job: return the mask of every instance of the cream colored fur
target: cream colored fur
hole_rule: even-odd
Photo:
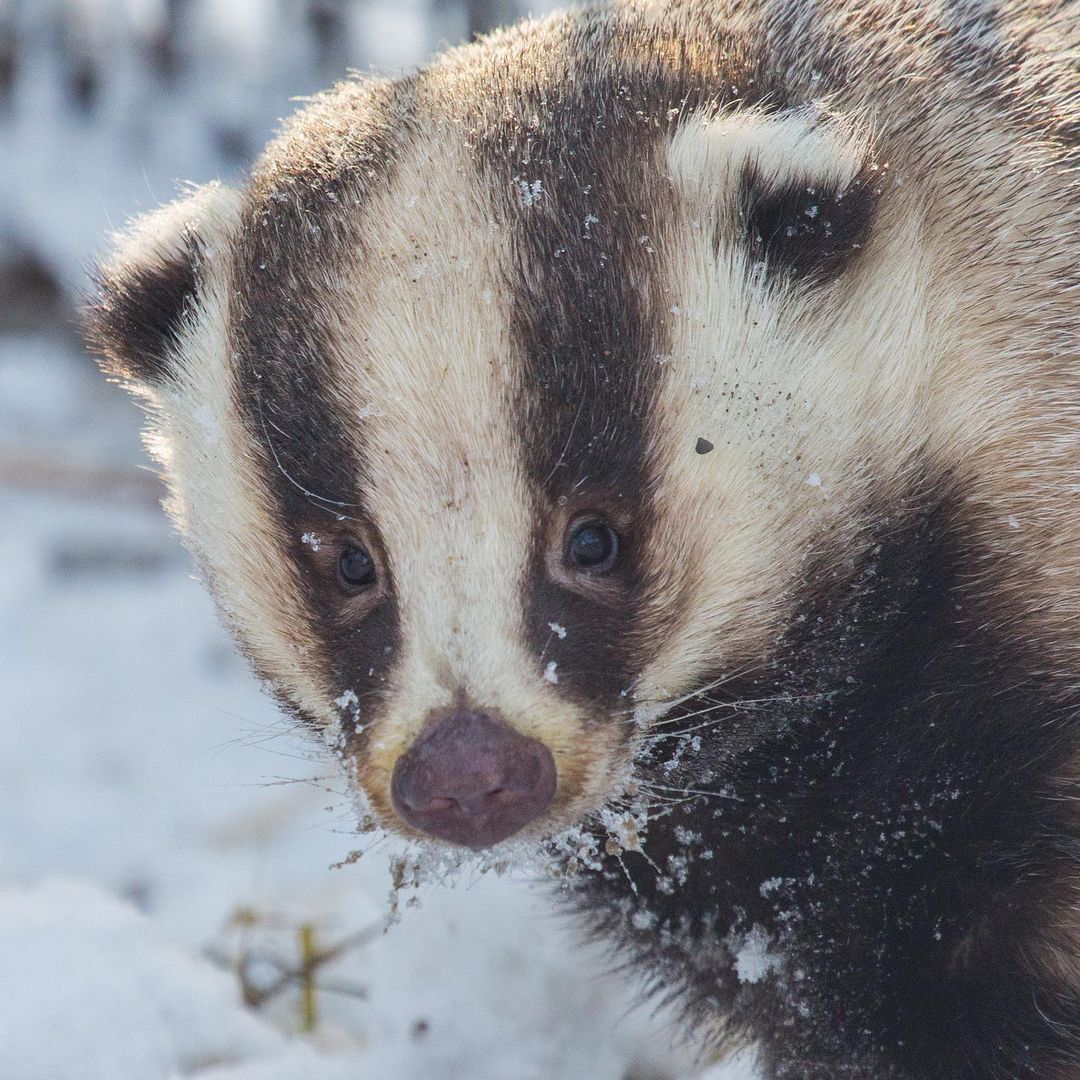
[[[243,196],[219,184],[210,184],[142,221],[114,258],[122,265],[156,256],[171,239],[189,232],[203,242],[201,299],[197,309],[184,322],[175,351],[175,382],[158,388],[140,387],[154,421],[147,438],[148,449],[163,467],[169,487],[168,510],[190,546],[228,622],[240,633],[259,670],[270,672],[288,700],[329,724],[337,715],[319,669],[316,644],[296,615],[302,604],[287,560],[281,557],[281,525],[268,513],[268,501],[259,486],[254,447],[232,405],[232,358],[229,353],[230,235],[238,223]]]

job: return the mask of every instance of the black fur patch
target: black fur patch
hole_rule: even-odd
[[[790,181],[778,186],[752,166],[746,167],[742,180],[741,214],[752,264],[762,265],[768,277],[787,276],[813,284],[825,284],[837,278],[850,266],[870,236],[885,170],[875,164],[869,164],[844,188],[809,179]]]
[[[364,243],[363,213],[368,182],[388,180],[395,164],[392,141],[375,137],[351,159],[338,157],[319,144],[302,147],[311,157],[284,158],[283,167],[259,178],[252,191],[237,252],[236,277],[245,287],[233,297],[234,391],[237,410],[260,459],[264,488],[276,505],[273,516],[282,523],[283,551],[305,602],[304,616],[320,646],[320,656],[310,658],[311,667],[325,675],[325,688],[332,697],[350,689],[360,701],[361,714],[381,696],[388,672],[401,652],[396,592],[384,559],[380,565],[381,601],[352,625],[342,615],[350,610],[334,573],[335,556],[316,560],[302,536],[314,531],[327,546],[339,545],[351,534],[379,551],[378,526],[367,508],[361,421],[350,417],[336,394],[338,376],[331,359],[342,311],[332,283],[347,274]],[[392,90],[400,102],[407,100],[410,85],[405,79]],[[345,732],[352,742],[362,741],[363,735],[346,724]]]
[[[85,310],[86,332],[89,347],[105,358],[104,366],[110,373],[150,384],[161,383],[170,376],[171,353],[184,317],[197,301],[199,245],[194,237],[186,236],[179,252],[165,256],[160,255],[147,265],[136,265],[114,275],[99,275],[98,296]]]
[[[854,563],[822,561],[807,571],[806,602],[763,669],[691,701],[657,737],[640,775],[653,788],[659,813],[644,841],[645,857],[629,851],[576,884],[582,907],[600,928],[618,934],[699,1021],[727,1015],[730,1028],[760,1042],[764,1076],[789,1080],[978,1080],[1049,1077],[1057,1065],[1080,1070],[1080,990],[1033,973],[1030,951],[1050,916],[1051,882],[1070,881],[1080,834],[1073,809],[1054,796],[1054,778],[1066,774],[1075,742],[1076,701],[1070,710],[1020,645],[1022,627],[1004,632],[969,582],[978,552],[952,508],[960,503],[945,485],[912,500],[912,509],[868,513],[868,548]]]
[[[570,691],[578,685],[594,703],[626,688],[637,662],[631,637],[642,577],[635,558],[640,534],[646,527],[640,493],[648,489],[645,458],[645,413],[658,388],[659,368],[653,358],[662,350],[663,330],[653,324],[649,255],[640,238],[658,227],[647,193],[655,178],[656,130],[635,118],[638,102],[630,91],[621,98],[609,87],[610,104],[604,115],[596,117],[596,91],[548,103],[547,131],[514,133],[531,142],[534,166],[523,174],[544,189],[535,206],[513,208],[508,214],[521,264],[515,284],[516,343],[525,367],[517,428],[526,434],[526,462],[534,498],[533,521],[546,522],[567,501],[609,517],[628,514],[620,558],[612,577],[619,585],[618,600],[604,605],[552,582],[545,565],[547,549],[563,540],[537,529],[529,584],[526,622],[535,650],[559,662],[560,684]],[[516,139],[500,148],[502,170],[510,170],[519,158]],[[566,639],[551,639],[549,624],[554,621],[567,627]],[[513,192],[512,176],[503,173],[496,188]]]

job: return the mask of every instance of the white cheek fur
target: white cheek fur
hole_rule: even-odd
[[[268,672],[290,700],[311,717],[328,725],[336,724],[337,713],[327,695],[317,659],[317,645],[301,613],[303,609],[288,559],[258,557],[264,545],[284,551],[283,527],[268,513],[271,502],[261,489],[254,445],[237,414],[233,399],[228,298],[233,287],[227,237],[236,224],[243,198],[237,193],[215,185],[195,208],[200,235],[210,237],[205,247],[199,305],[182,327],[175,353],[175,376],[164,388],[145,392],[152,404],[153,423],[146,442],[164,468],[170,492],[166,507],[186,538],[225,617],[244,642],[260,671]]]

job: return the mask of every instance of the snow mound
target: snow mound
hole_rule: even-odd
[[[191,1073],[216,1062],[235,1062],[280,1051],[285,1040],[240,1005],[232,981],[221,971],[171,945],[145,916],[94,886],[80,882],[50,881],[30,889],[0,888],[0,1045],[4,1048],[3,1074],[23,1080],[144,1080]]]
[[[213,1067],[197,1072],[190,1080],[357,1080],[361,1077],[372,1080],[389,1080],[395,1073],[374,1073],[366,1061],[361,1066],[356,1058],[331,1058],[321,1055],[305,1044],[294,1043],[281,1054],[269,1059],[259,1060],[240,1065]]]
[[[580,1034],[569,1030],[565,1040],[551,1032],[553,1018],[537,1008],[535,1038],[499,1038],[499,1030],[514,1023],[493,1008],[485,1019],[491,1036],[479,1054],[473,1041],[453,1037],[416,1039],[411,1053],[397,1040],[383,1038],[361,1048],[352,1042],[346,1053],[327,1055],[308,1042],[287,1039],[240,1004],[231,977],[173,944],[149,918],[91,883],[53,879],[36,887],[0,889],[0,1043],[4,1048],[3,1075],[25,1080],[330,1080],[417,1080],[540,1080],[575,1075],[565,1056],[588,1062],[589,1077],[616,1080],[626,1074],[626,1048],[617,1042],[591,1054],[571,1045]],[[750,1059],[741,1056],[709,1070],[701,1080],[754,1080]],[[603,1044],[607,1019],[600,1008],[594,1038]],[[638,1059],[651,1076],[660,1062],[647,1063]],[[660,1047],[653,1047],[657,1059],[666,1056]]]

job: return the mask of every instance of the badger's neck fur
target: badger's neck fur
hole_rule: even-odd
[[[758,1041],[765,1075],[813,1080],[833,1078],[1047,1076],[1049,1032],[1065,1051],[1080,1012],[1068,915],[1080,832],[1065,789],[1074,752],[1065,724],[1071,709],[1054,674],[1042,675],[1038,646],[1014,626],[1004,629],[969,577],[977,554],[948,496],[948,479],[937,478],[934,496],[915,493],[906,508],[867,510],[872,528],[863,558],[846,567],[826,560],[806,566],[807,601],[762,667],[681,705],[679,718],[658,729],[638,771],[654,807],[641,851],[608,852],[599,873],[579,875],[572,887],[594,925],[614,933],[655,972],[655,984],[725,1036]]]

